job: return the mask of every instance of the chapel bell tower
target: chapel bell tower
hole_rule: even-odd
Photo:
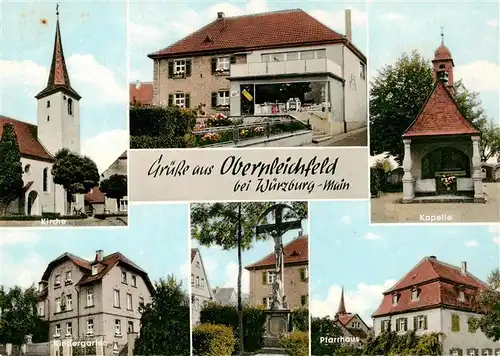
[[[79,101],[81,97],[71,86],[63,51],[59,20],[58,4],[56,10],[56,14],[57,18],[53,53],[49,76],[46,88],[34,97],[38,100],[37,121],[38,130],[37,135],[39,140],[46,149],[54,156],[61,148],[66,148],[75,153],[80,153],[80,122]]]
[[[435,50],[434,57],[432,61],[433,67],[434,82],[441,80],[446,83],[447,88],[453,95],[454,91],[453,86],[454,82],[453,77],[453,70],[454,64],[452,56],[450,51],[444,44],[444,39],[443,28],[441,28],[441,45]]]

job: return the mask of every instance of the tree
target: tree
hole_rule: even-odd
[[[24,290],[20,287],[16,286],[7,291],[2,286],[0,290],[0,308],[2,312],[0,319],[0,344],[11,343],[18,346],[24,344],[26,335],[33,335],[33,342],[43,342],[48,341],[49,333],[49,328],[48,323],[39,317],[37,311],[37,302],[38,294],[34,285]]]
[[[311,317],[311,351],[312,355],[336,355],[341,347],[341,343],[336,342],[330,343],[321,342],[321,337],[329,337],[334,338],[341,337],[342,335],[341,329],[337,326],[333,320],[332,320],[327,316],[322,318],[316,317]]]
[[[113,198],[117,200],[117,206],[118,212],[120,209],[120,202],[123,197],[127,195],[127,176],[123,175],[115,174],[104,180],[100,184],[100,190],[107,196],[105,197]]]
[[[13,125],[9,124],[4,124],[3,131],[0,141],[0,216],[5,214],[10,203],[20,196],[23,192],[22,167],[20,152],[16,134]]]
[[[485,314],[476,320],[476,324],[487,337],[493,339],[495,342],[500,340],[500,269],[495,269],[490,274],[487,281],[490,288],[489,290],[485,290],[480,293],[477,298],[478,306],[479,310]]]
[[[167,351],[168,354],[185,356],[190,354],[190,325],[189,298],[186,291],[182,290],[182,283],[177,281],[174,276],[170,275],[165,280],[161,279],[155,283],[155,286],[150,303],[140,306],[141,318],[141,326],[140,337],[135,341],[134,355],[165,355]]]
[[[194,239],[198,241],[201,245],[209,247],[213,245],[221,246],[225,250],[237,249],[238,263],[237,295],[238,301],[238,332],[239,350],[240,354],[244,354],[243,335],[243,318],[241,284],[242,270],[242,250],[247,250],[251,248],[254,241],[264,240],[264,236],[255,236],[255,228],[258,223],[262,213],[276,202],[236,202],[234,203],[200,203],[192,204],[191,209],[191,234]],[[290,204],[294,211],[288,211],[285,215],[286,219],[292,218],[307,219],[307,202],[294,202]]]
[[[71,152],[67,149],[62,149],[55,155],[55,162],[51,171],[54,183],[63,186],[67,193],[67,199],[69,211],[71,206],[72,198],[73,194],[83,194],[88,193],[91,189],[99,184],[100,176],[96,164],[88,157],[79,155]]]
[[[393,65],[384,66],[374,78],[370,92],[370,149],[372,156],[384,153],[392,155],[398,163],[402,163],[404,149],[401,136],[416,118],[420,110],[433,89],[433,70],[430,62],[422,57],[416,50],[409,55],[404,53]],[[488,119],[482,108],[478,93],[467,90],[462,81],[456,81],[454,85],[454,98],[459,109],[466,119],[478,129],[483,132],[481,154],[483,161],[500,153],[500,131]]]

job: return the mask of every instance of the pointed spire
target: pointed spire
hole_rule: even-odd
[[[71,86],[63,51],[62,41],[61,37],[59,21],[59,3],[56,6],[56,14],[57,18],[56,23],[56,29],[52,61],[46,88],[35,97],[38,99],[51,94],[59,90],[65,91],[79,101],[81,97]]]
[[[347,314],[345,306],[344,297],[344,287],[342,286],[341,296],[339,306],[337,313],[339,315],[343,315]]]

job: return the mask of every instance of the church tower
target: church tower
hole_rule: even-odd
[[[344,287],[342,287],[341,296],[339,305],[338,310],[335,316],[335,319],[337,319],[341,316],[346,315],[348,314],[346,310],[344,299]]]
[[[445,82],[448,89],[454,95],[453,80],[453,72],[454,64],[452,56],[450,51],[444,44],[444,37],[443,30],[441,27],[441,44],[435,51],[434,55],[434,59],[432,60],[434,77],[434,82],[441,80]]]
[[[56,14],[57,18],[53,53],[49,76],[46,88],[34,97],[38,100],[37,121],[38,130],[37,135],[39,140],[50,153],[54,155],[62,148],[66,148],[75,153],[80,153],[80,122],[79,101],[81,97],[71,86],[63,51],[59,20],[58,4],[56,10]]]

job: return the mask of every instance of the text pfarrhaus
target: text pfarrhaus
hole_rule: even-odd
[[[271,162],[247,162],[241,157],[230,155],[223,162],[220,169],[220,175],[230,174],[234,176],[253,176],[259,178],[263,176],[292,175],[300,175],[304,177],[311,175],[334,175],[337,167],[338,157],[334,159],[327,157],[321,160],[316,156],[309,160],[305,160],[301,157],[297,159],[290,157],[283,159],[279,157],[275,157]]]

